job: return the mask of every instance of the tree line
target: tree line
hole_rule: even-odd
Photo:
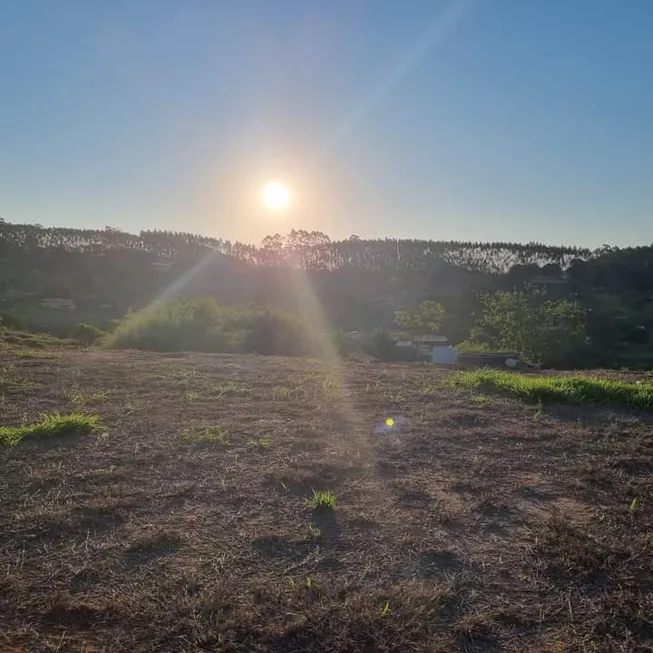
[[[622,248],[607,246],[595,249],[537,244],[489,243],[394,239],[363,239],[356,236],[337,241],[318,231],[293,230],[288,235],[270,234],[257,246],[182,232],[144,231],[134,235],[110,227],[100,230],[82,230],[0,222],[0,313],[23,312],[40,297],[71,297],[81,307],[114,306],[113,319],[162,297],[175,300],[212,298],[220,305],[257,303],[300,314],[311,299],[319,301],[331,329],[371,331],[396,329],[395,316],[407,326],[421,303],[429,302],[431,322],[455,344],[475,339],[493,347],[504,345],[506,332],[520,339],[519,330],[530,324],[537,340],[566,353],[560,357],[569,361],[574,358],[559,324],[565,320],[572,326],[574,350],[582,350],[587,361],[597,365],[642,364],[653,363],[653,246]],[[92,317],[83,320],[105,327]],[[163,271],[152,263],[165,263]]]
[[[278,234],[266,236],[258,246],[183,232],[148,230],[132,234],[110,227],[101,230],[46,227],[36,224],[11,224],[0,219],[0,257],[19,252],[27,253],[48,250],[99,254],[120,251],[146,254],[162,262],[174,262],[216,253],[237,259],[258,267],[294,267],[309,270],[331,270],[350,267],[428,270],[439,263],[470,271],[488,274],[504,273],[516,265],[559,266],[566,269],[574,260],[587,260],[598,254],[588,249],[564,246],[550,246],[538,243],[525,244],[497,242],[493,243],[402,239],[362,239],[354,235],[344,240],[334,241],[320,231],[293,230],[285,236]]]

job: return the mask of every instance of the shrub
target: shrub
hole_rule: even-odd
[[[390,361],[395,360],[397,349],[396,342],[392,336],[386,332],[382,331],[378,331],[373,334],[371,342],[368,349],[368,353],[383,361]]]
[[[88,345],[96,344],[100,341],[107,335],[104,331],[93,325],[85,323],[78,323],[72,328],[70,335],[71,338],[83,344]]]
[[[279,310],[266,309],[252,318],[249,331],[245,340],[245,347],[246,351],[262,354],[272,354],[292,356],[309,354],[315,349],[310,341],[308,331],[296,316]]]
[[[479,342],[471,340],[467,340],[457,344],[456,348],[459,353],[488,353],[492,351],[492,348],[486,343]]]
[[[0,327],[3,327],[9,329],[21,330],[22,331],[26,330],[26,326],[24,322],[20,319],[14,316],[6,314],[0,314]]]
[[[219,306],[212,298],[202,300],[172,301],[156,305],[142,311],[129,313],[107,339],[107,346],[114,348],[126,348],[162,351],[200,351],[218,353],[254,352],[262,354],[297,355],[317,353],[315,338],[299,316],[277,309],[248,305]]]
[[[394,322],[397,326],[407,330],[437,333],[441,328],[445,314],[445,310],[443,306],[437,302],[428,300],[422,302],[414,313],[404,310],[395,311]]]

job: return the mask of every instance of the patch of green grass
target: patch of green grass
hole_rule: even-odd
[[[99,427],[99,417],[77,413],[63,415],[55,414],[47,415],[38,423],[16,427],[0,427],[0,445],[9,446],[15,445],[26,438],[53,437],[74,434],[90,433]]]
[[[460,373],[451,378],[450,384],[456,388],[500,392],[536,402],[554,401],[568,403],[605,403],[623,405],[645,410],[653,410],[653,383],[629,383],[624,381],[587,376],[558,377],[529,375],[492,369],[484,369]]]
[[[227,436],[223,428],[215,425],[211,426],[207,425],[198,429],[184,428],[181,433],[181,439],[186,443],[192,444],[201,443],[211,443],[225,446],[229,444]]]
[[[313,496],[308,501],[309,506],[314,510],[319,511],[335,510],[336,498],[334,492],[323,490],[313,490]]]
[[[48,359],[53,359],[60,358],[62,355],[49,351],[45,351],[41,349],[25,348],[27,349],[22,349],[15,352],[15,356],[19,358]]]

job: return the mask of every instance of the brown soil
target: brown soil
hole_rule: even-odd
[[[0,425],[18,425],[50,412],[99,414],[104,429],[89,436],[25,442],[0,452],[0,651],[27,652],[310,652],[576,652],[653,650],[653,476],[653,435],[650,416],[614,409],[537,407],[506,399],[456,393],[446,385],[447,374],[427,366],[348,363],[339,368],[314,361],[238,356],[167,355],[53,350],[23,356],[19,350],[0,352]],[[307,503],[314,489],[332,490],[337,502],[334,512],[314,513]],[[374,434],[374,427],[390,416],[405,418],[400,431],[390,436]]]

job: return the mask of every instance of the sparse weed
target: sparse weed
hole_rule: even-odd
[[[205,425],[198,429],[193,429],[189,427],[182,428],[181,437],[182,441],[189,444],[206,443],[211,443],[225,446],[229,444],[227,436],[225,432],[220,426],[214,425]]]
[[[336,498],[335,494],[330,491],[322,490],[313,490],[313,496],[308,501],[309,506],[314,510],[319,511],[335,510]]]
[[[65,392],[67,399],[76,405],[83,406],[86,402],[86,398],[84,394],[80,392],[76,385]]]
[[[268,438],[256,438],[249,440],[249,444],[263,449],[268,448],[272,446],[272,440]]]
[[[324,399],[335,398],[340,392],[340,383],[338,378],[332,377],[327,377],[322,384],[322,394]]]
[[[272,397],[273,401],[280,400],[286,401],[291,399],[296,389],[285,386],[277,386],[272,389]]]
[[[244,390],[243,386],[242,386],[230,381],[226,381],[221,383],[217,384],[212,387],[212,392],[217,398],[221,398],[227,396],[232,396],[242,394]]]
[[[19,358],[30,359],[28,358],[43,359],[53,359],[60,358],[60,354],[55,353],[50,351],[45,351],[41,349],[30,348],[26,348],[15,352],[15,356]]]
[[[438,389],[438,386],[431,382],[427,382],[422,385],[421,392],[422,396],[429,396],[437,393]]]
[[[16,427],[0,427],[0,445],[11,446],[15,445],[25,438],[49,437],[67,435],[75,433],[90,433],[99,427],[99,417],[75,413],[67,415],[55,414],[47,415],[38,423]]]
[[[137,411],[139,407],[139,403],[130,399],[129,399],[125,402],[124,409],[124,414],[126,415],[130,415]]]
[[[533,415],[533,421],[537,423],[538,422],[539,422],[543,419],[544,415],[544,408],[543,403],[541,399],[538,400],[538,405],[537,409]]]
[[[480,405],[484,405],[488,403],[488,398],[487,396],[483,394],[478,394],[480,395],[475,395],[472,399],[473,403],[479,404]]]
[[[400,392],[388,392],[384,394],[384,399],[388,402],[397,404],[402,403],[405,399],[405,395]]]
[[[34,388],[36,384],[31,380],[20,378],[17,374],[16,366],[12,364],[0,369],[0,391],[10,393],[18,392]]]
[[[390,604],[389,600],[386,600],[384,605],[382,609],[381,610],[381,616],[384,617],[390,614],[391,611]]]
[[[88,403],[99,402],[109,398],[114,390],[110,389],[93,393],[85,393],[80,390],[79,386],[75,384],[65,393],[68,400],[72,403],[80,407],[86,406]]]
[[[323,532],[320,528],[310,522],[308,525],[309,539],[315,540],[319,539],[323,536]]]

